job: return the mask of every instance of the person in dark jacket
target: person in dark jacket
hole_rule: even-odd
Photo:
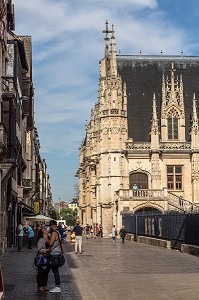
[[[58,226],[58,230],[60,234],[61,238],[62,245],[64,242],[64,237],[65,239],[64,232],[64,231],[62,227],[61,222],[59,222]]]
[[[101,224],[99,226],[99,237],[103,237],[103,228]]]
[[[127,231],[124,225],[123,225],[121,229],[120,230],[120,235],[122,239],[122,243],[124,243],[125,238],[127,234]]]
[[[77,255],[78,251],[78,245],[79,247],[79,252],[81,255],[82,251],[82,236],[83,228],[84,227],[80,226],[80,222],[77,222],[77,225],[74,227],[73,232],[75,232],[75,252]]]

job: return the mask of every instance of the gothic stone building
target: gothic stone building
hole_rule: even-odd
[[[97,222],[103,226],[105,235],[109,233],[114,223],[118,229],[122,224],[122,214],[127,213],[163,213],[176,210],[180,212],[193,211],[198,210],[199,196],[199,131],[197,105],[197,97],[199,97],[199,57],[177,56],[146,56],[116,55],[114,30],[110,31],[106,22],[105,39],[105,52],[104,57],[100,62],[99,89],[98,101],[91,112],[91,118],[86,127],[86,134],[80,148],[80,164],[78,172],[79,180],[79,216],[83,224],[89,223],[93,224]]]

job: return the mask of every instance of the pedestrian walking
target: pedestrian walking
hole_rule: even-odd
[[[28,225],[27,229],[28,243],[28,249],[32,249],[32,247],[34,239],[34,231],[31,225]]]
[[[99,226],[99,237],[103,237],[103,228],[101,224]]]
[[[88,239],[90,235],[90,227],[88,223],[86,226],[86,238]]]
[[[98,237],[99,237],[99,228],[98,223],[96,223],[95,228],[95,238]]]
[[[82,254],[82,237],[83,227],[79,225],[81,224],[77,221],[77,225],[73,228],[73,230],[75,233],[75,252],[77,255],[78,251],[79,249],[79,254]]]
[[[23,223],[23,245],[24,247],[28,245],[28,236],[27,225],[24,225]]]
[[[117,228],[116,230],[115,225],[113,225],[112,230],[112,234],[111,232],[112,238],[112,242],[115,243],[116,242],[117,232]]]
[[[49,242],[48,233],[47,229],[43,228],[39,230],[37,237],[37,246],[38,254],[46,256],[48,254],[49,250]],[[48,280],[48,276],[50,269],[50,268],[49,264],[45,265],[39,266],[37,268],[37,281],[38,291],[48,291],[47,284]]]
[[[36,243],[38,239],[38,235],[40,231],[41,227],[39,223],[37,223],[37,224],[34,231],[35,233],[35,237]]]
[[[94,233],[93,226],[91,224],[90,228],[90,232],[91,238],[93,237]]]
[[[50,256],[57,256],[62,253],[61,238],[60,234],[58,230],[57,223],[55,220],[51,220],[49,223],[51,233],[51,237],[49,242],[50,248],[49,253],[50,251]],[[59,270],[57,266],[52,266],[52,271],[54,275],[55,283],[55,287],[49,291],[52,293],[61,293],[61,286]]]
[[[121,229],[120,230],[120,236],[122,239],[122,243],[124,243],[126,235],[127,235],[127,231],[124,225],[123,225]]]
[[[58,225],[58,230],[60,234],[61,238],[61,242],[64,243],[64,237],[65,239],[64,232],[64,228],[63,230],[62,225],[60,221]]]
[[[17,241],[17,247],[19,252],[20,252],[24,251],[22,249],[23,243],[23,239],[24,233],[23,226],[22,222],[20,222],[17,227],[16,229]]]

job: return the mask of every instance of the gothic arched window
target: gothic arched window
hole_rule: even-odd
[[[174,140],[178,139],[178,116],[176,112],[174,110],[172,113],[171,111],[168,117],[168,139],[170,140]]]
[[[148,189],[148,178],[147,174],[140,172],[135,172],[137,173],[132,173],[129,178],[130,189],[132,189],[134,184],[136,184],[139,189]]]

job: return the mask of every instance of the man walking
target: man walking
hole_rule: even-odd
[[[96,223],[95,228],[95,238],[99,237],[99,228],[98,223]]]
[[[34,239],[34,233],[33,229],[31,225],[28,225],[27,229],[28,241],[28,249],[32,249],[32,247]]]
[[[124,225],[123,225],[121,229],[120,230],[120,235],[122,239],[122,243],[124,243],[125,238],[127,234],[127,231]]]
[[[23,240],[24,232],[22,223],[20,222],[16,229],[17,239],[17,241],[18,251],[22,252],[23,250],[22,251]]]
[[[113,225],[112,232],[112,242],[115,243],[116,242],[117,232],[117,228],[116,230],[115,225]]]
[[[75,226],[73,230],[75,233],[75,254],[77,254],[78,253],[78,249],[79,250],[79,254],[82,254],[82,237],[83,227],[80,226],[80,222],[78,221],[77,220],[77,225]]]
[[[86,238],[88,239],[90,235],[90,227],[88,223],[86,226]]]

